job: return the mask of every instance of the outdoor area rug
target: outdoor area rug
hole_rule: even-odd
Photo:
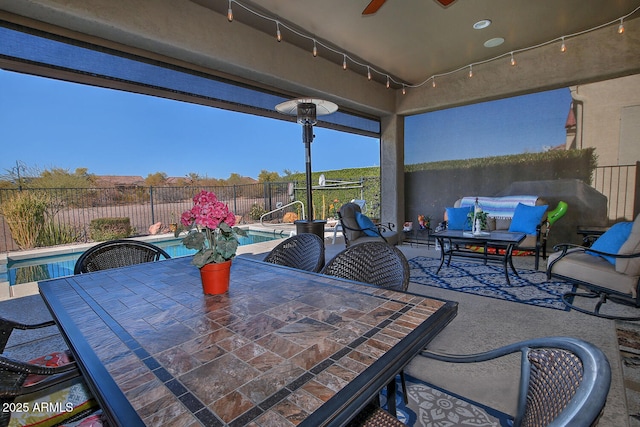
[[[461,426],[490,427],[504,427],[512,425],[512,420],[508,415],[437,387],[405,374],[409,404],[404,404],[399,376],[397,378],[397,388],[396,402],[398,419],[408,426],[435,427],[456,427]],[[381,400],[381,406],[386,409],[386,400],[385,391],[383,390]]]
[[[439,259],[427,257],[416,257],[409,260],[410,270],[410,282],[418,284],[437,287],[445,289],[526,304],[568,311],[568,309],[561,299],[562,294],[573,290],[573,285],[566,282],[554,279],[547,281],[546,272],[531,270],[517,269],[520,278],[510,273],[510,284],[507,283],[502,265],[452,261],[449,267],[444,264],[438,275],[435,274],[440,263]]]

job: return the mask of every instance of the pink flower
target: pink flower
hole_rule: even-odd
[[[194,223],[199,226],[214,229],[218,228],[221,222],[225,222],[229,226],[235,226],[235,215],[229,209],[228,205],[218,200],[217,196],[213,192],[203,191],[193,197],[194,206],[189,210],[184,212],[181,216],[181,220],[182,224],[188,227]]]

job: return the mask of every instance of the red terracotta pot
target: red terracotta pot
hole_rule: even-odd
[[[204,294],[222,294],[227,292],[229,288],[231,260],[221,263],[205,264],[200,270],[202,285]]]

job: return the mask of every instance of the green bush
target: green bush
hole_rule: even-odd
[[[120,218],[99,218],[91,221],[89,231],[91,240],[96,241],[106,241],[128,237],[132,235],[133,230],[130,223],[130,218],[126,217],[122,217]]]
[[[250,212],[249,210],[249,215],[252,220],[259,220],[260,218],[266,211],[262,205],[256,203],[251,206]]]
[[[42,247],[73,243],[80,241],[80,233],[72,227],[66,224],[56,224],[50,219],[44,226],[40,232],[37,241],[37,246]]]
[[[23,191],[17,193],[0,205],[0,212],[5,218],[11,232],[12,237],[20,249],[27,249],[36,247],[38,237],[45,223],[47,208],[48,210],[49,198],[44,192]]]

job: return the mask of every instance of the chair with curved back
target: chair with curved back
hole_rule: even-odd
[[[339,220],[339,226],[335,229],[340,228],[342,231],[346,247],[356,244],[372,241],[380,241],[394,243],[397,241],[397,234],[394,230],[394,224],[374,224],[367,216],[362,214],[361,204],[353,202],[342,204],[337,213]]]
[[[265,257],[264,261],[271,263],[313,272],[319,272],[324,265],[324,242],[318,235],[311,233],[301,233],[285,240],[272,249],[270,253]]]
[[[76,262],[74,269],[74,274],[78,274],[144,263],[157,261],[163,258],[168,259],[170,258],[169,254],[162,249],[150,243],[135,240],[125,239],[119,239],[98,244],[92,247],[83,253]]]
[[[8,357],[3,353],[13,330],[34,330],[55,325],[55,321],[49,321],[36,324],[26,324],[3,318],[0,318],[0,374],[0,402],[3,406],[0,416],[0,427],[6,427],[13,416],[9,405],[18,399],[23,403],[21,407],[27,408],[26,404],[33,408],[30,398],[35,396],[39,399],[50,400],[49,393],[55,393],[59,396],[68,391],[78,398],[74,400],[72,410],[65,406],[62,410],[50,409],[33,412],[24,411],[32,423],[41,422],[57,423],[82,417],[96,410],[97,404],[82,382],[80,371],[68,351],[57,352],[42,356],[27,362]],[[13,411],[17,417],[26,415],[18,411]],[[20,420],[13,421],[21,424]]]
[[[405,256],[398,248],[382,241],[370,241],[351,246],[342,251],[329,261],[322,271],[324,274],[366,283],[398,291],[406,291],[409,283],[409,266]]]
[[[383,241],[369,241],[348,247],[329,261],[322,271],[322,274],[348,279],[398,291],[406,291],[409,284],[409,277],[410,268],[405,256],[398,248]],[[376,426],[390,426],[397,425],[394,417],[375,405],[368,405],[356,418],[350,425],[371,427]],[[404,371],[400,371],[400,376],[405,404],[408,401]]]
[[[472,363],[488,361],[515,353],[521,352],[521,364],[519,390],[516,412],[513,427],[554,426],[569,426],[582,427],[594,425],[598,419],[605,404],[611,381],[610,365],[604,353],[594,345],[579,339],[568,337],[546,337],[523,341],[485,352],[471,355],[452,355],[435,353],[424,349],[420,356],[451,363]]]

